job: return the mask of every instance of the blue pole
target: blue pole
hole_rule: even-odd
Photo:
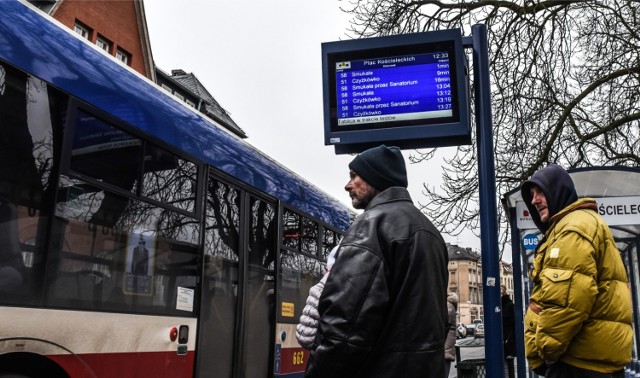
[[[500,262],[498,256],[498,237],[496,195],[491,104],[488,47],[486,26],[481,24],[472,25],[473,56],[474,68],[477,144],[478,156],[479,191],[481,244],[483,275],[483,300],[486,332],[485,339],[485,356],[487,377],[493,378],[504,377],[504,364],[501,309],[500,296]]]

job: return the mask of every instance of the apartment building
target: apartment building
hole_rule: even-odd
[[[475,319],[484,320],[483,296],[482,273],[482,262],[481,255],[470,248],[465,248],[453,244],[447,243],[449,262],[448,268],[449,272],[449,281],[448,286],[449,292],[453,292],[457,293],[459,300],[457,322],[464,324],[472,324]],[[501,272],[500,283],[506,285],[508,293],[513,297],[513,270],[511,265],[505,262],[501,262]]]

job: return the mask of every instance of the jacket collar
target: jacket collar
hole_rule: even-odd
[[[408,191],[406,188],[397,186],[399,187],[391,187],[381,192],[372,199],[364,210],[367,211],[372,208],[380,204],[391,202],[400,201],[406,201],[413,202]]]
[[[570,213],[577,210],[584,209],[589,209],[597,211],[597,206],[596,202],[593,198],[589,198],[585,197],[577,200],[569,205],[553,216],[550,220],[550,225],[549,229],[553,229],[558,222],[565,216]]]

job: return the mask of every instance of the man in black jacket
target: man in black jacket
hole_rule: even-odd
[[[504,283],[501,287],[501,296],[503,339],[503,349],[505,361],[509,373],[508,377],[511,378],[515,377],[513,359],[516,355],[515,332],[515,306],[508,293]]]
[[[305,376],[309,378],[324,377],[330,378],[349,377],[376,378],[445,377],[444,348],[447,319],[447,273],[448,255],[444,241],[436,228],[414,205],[407,190],[407,177],[404,159],[398,147],[387,147],[383,145],[363,152],[350,163],[350,179],[345,188],[349,193],[354,207],[366,210],[354,222],[340,244],[337,261],[325,285],[319,304],[320,322]]]

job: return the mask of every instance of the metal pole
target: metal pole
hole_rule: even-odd
[[[515,288],[514,293],[515,317],[516,347],[517,357],[516,355],[518,377],[526,377],[526,366],[524,348],[524,313],[526,309],[524,303],[523,293],[525,289],[523,289],[523,274],[520,243],[520,232],[517,226],[517,214],[515,208],[509,208],[511,229],[512,258],[514,283]]]
[[[500,273],[498,253],[498,238],[496,194],[491,105],[488,47],[486,26],[481,24],[472,25],[473,54],[475,91],[476,121],[478,157],[479,191],[481,242],[483,273],[483,299],[486,331],[485,340],[485,356],[487,377],[496,378],[504,376],[504,363],[501,306],[500,299]]]
[[[632,295],[632,305],[634,309],[638,308],[638,303],[640,300],[638,293],[638,288],[635,283],[639,281],[637,275],[640,275],[640,262],[635,266],[633,256],[638,254],[640,250],[640,237],[636,237],[634,241],[635,243],[635,252],[630,243],[626,250],[628,269],[629,274],[628,281],[630,282]],[[640,331],[638,326],[640,318],[637,311],[633,311],[633,316],[636,345],[635,351],[636,355],[634,356],[636,359],[640,358],[638,351],[640,351]]]

